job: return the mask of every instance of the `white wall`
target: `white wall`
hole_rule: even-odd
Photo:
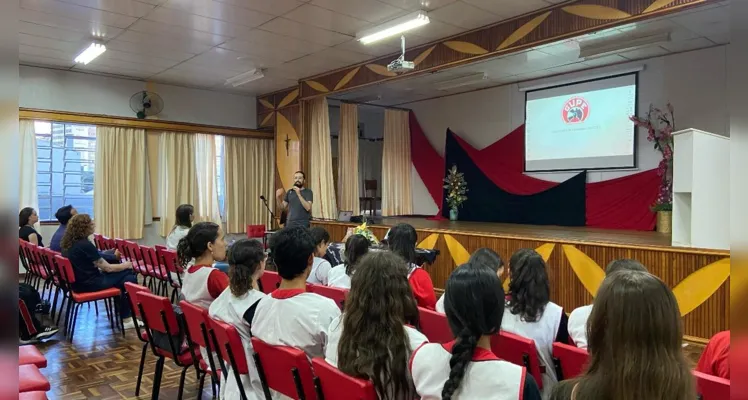
[[[748,201],[748,180],[745,175],[748,170],[748,100],[746,93],[748,89],[748,79],[746,79],[746,70],[748,70],[748,26],[744,22],[748,17],[748,2],[731,2],[731,19],[730,30],[731,42],[728,48],[728,86],[730,110],[730,131],[731,141],[730,148],[731,152],[730,159],[731,164],[730,181],[731,196],[730,200],[731,208],[730,212],[731,252],[737,260],[739,254],[745,257],[745,253],[748,249],[748,210],[745,206]],[[734,276],[740,276],[745,277],[745,264],[734,262],[733,266]],[[738,280],[732,279],[733,295],[745,299],[746,292],[735,290]],[[738,275],[737,270],[741,270],[742,275]]]
[[[728,102],[726,92],[726,45],[712,48],[638,61],[627,64],[567,74],[562,77],[540,79],[532,83],[544,83],[575,78],[584,79],[589,73],[610,72],[642,64],[646,67],[639,75],[638,109],[640,115],[645,114],[651,103],[663,108],[668,101],[674,106],[677,129],[692,128],[729,136]],[[439,154],[443,155],[447,127],[473,146],[479,149],[492,144],[524,123],[524,108],[525,94],[519,91],[517,83],[494,88],[412,103],[404,105],[414,111],[427,137]],[[637,169],[609,171],[592,171],[588,173],[588,181],[593,182],[621,177],[656,167],[661,157],[646,139],[646,132],[638,131]],[[413,168],[413,205],[415,214],[433,215],[439,210]],[[573,172],[556,173],[536,173],[531,175],[541,179],[560,182],[574,176]]]
[[[129,108],[129,98],[138,91],[146,90],[147,82],[66,71],[26,66],[20,66],[20,84],[19,107],[129,117],[135,117],[135,113]],[[256,97],[239,95],[169,85],[153,84],[147,88],[157,93],[163,98],[165,106],[158,118],[164,120],[253,129],[257,127],[256,118]]]

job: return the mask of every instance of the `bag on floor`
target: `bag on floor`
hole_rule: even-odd
[[[185,340],[186,324],[182,310],[178,305],[171,305],[176,315],[179,330],[176,335],[168,335],[164,333],[158,332],[152,330],[153,339],[156,347],[169,353],[172,353],[169,336],[171,336],[171,343],[173,343],[178,353],[181,354],[190,349],[186,346],[184,346]]]

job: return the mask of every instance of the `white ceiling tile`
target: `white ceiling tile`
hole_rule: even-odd
[[[687,51],[714,46],[714,44],[711,40],[702,37],[689,40],[677,41],[667,43],[660,45],[663,47],[672,52],[678,52]]]
[[[168,0],[137,0],[148,4],[154,5],[158,5],[162,4]]]
[[[19,44],[19,53],[24,54],[38,56],[55,58],[63,60],[67,59],[72,61],[78,53],[74,50],[66,50],[52,49],[27,45],[23,44]]]
[[[495,23],[505,18],[463,2],[456,2],[431,12],[429,12],[429,18],[438,20],[468,30]]]
[[[314,56],[325,58],[329,58],[337,60],[344,62],[348,64],[353,64],[362,62],[373,58],[368,55],[363,54],[344,50],[335,48],[329,48],[322,51],[314,54]]]
[[[168,24],[175,25],[195,30],[212,33],[212,34],[231,37],[235,37],[250,29],[248,26],[241,25],[230,23],[226,21],[216,19],[190,13],[172,8],[160,7],[144,18],[148,20]]]
[[[275,69],[279,71],[288,71],[299,75],[303,78],[326,72],[330,70],[345,66],[345,63],[337,60],[325,59],[311,55],[290,62],[279,65]]]
[[[504,0],[500,1],[492,0],[462,0],[465,2],[494,13],[505,18],[510,18],[541,9],[549,6],[549,3],[542,0]]]
[[[407,13],[408,12],[401,9],[376,0],[312,0],[311,3],[315,5],[373,23],[379,23]]]
[[[234,5],[278,16],[282,15],[290,11],[309,0],[297,1],[299,0],[217,0],[215,1]]]
[[[151,75],[150,73],[137,70],[132,70],[121,67],[113,67],[102,65],[98,65],[91,63],[87,65],[77,65],[71,70],[81,72],[96,73],[106,75],[120,77],[125,77],[139,79],[144,79]]]
[[[371,23],[342,14],[323,8],[309,4],[305,4],[288,13],[283,17],[294,21],[314,26],[320,28],[350,35],[354,35],[361,30],[371,25]]]
[[[554,74],[558,74],[571,72],[589,68],[591,67],[584,63],[580,62],[578,63],[574,63],[548,69],[549,75]]]
[[[220,68],[240,72],[245,72],[254,69],[275,66],[281,64],[280,62],[269,61],[265,59],[254,58],[245,54],[240,53],[220,48],[214,48],[209,51],[201,54],[189,60],[191,64],[207,66],[208,67]]]
[[[265,76],[270,78],[277,79],[289,80],[297,83],[299,79],[303,78],[305,75],[305,73],[286,70],[271,67],[265,70],[264,71]]]
[[[224,84],[226,78],[220,78],[208,71],[202,73],[171,69],[149,77],[149,81],[170,84],[185,85],[205,88],[209,88]]]
[[[55,40],[72,41],[76,42],[88,38],[88,34],[79,31],[75,31],[40,25],[22,21],[19,21],[19,33],[40,37],[50,38]]]
[[[212,47],[210,44],[203,44],[192,41],[181,40],[181,39],[168,36],[163,36],[131,31],[128,30],[116,38],[114,41],[122,41],[135,43],[145,45],[157,45],[169,48],[173,50],[195,54],[199,54],[206,51]]]
[[[306,55],[308,52],[291,51],[276,47],[249,42],[239,39],[233,39],[219,46],[221,48],[238,52],[251,56],[254,56],[258,58],[283,62],[289,61]]]
[[[311,42],[307,40],[300,39],[260,29],[253,29],[237,38],[243,41],[248,42],[260,47],[269,47],[296,52],[301,56],[325,49],[326,45]]]
[[[418,36],[427,39],[436,40],[461,33],[464,30],[452,25],[448,24],[438,20],[431,19],[430,23],[414,29],[410,31],[406,34],[406,45],[410,48],[407,38],[411,36]],[[395,41],[400,38],[394,38]]]
[[[131,53],[150,55],[177,61],[182,61],[192,57],[197,53],[191,53],[185,50],[176,49],[168,43],[158,43],[151,41],[139,42],[129,42],[119,38],[109,41],[106,45],[108,50],[119,50]]]
[[[229,68],[216,68],[193,62],[192,60],[188,60],[166,71],[173,71],[177,74],[187,75],[191,74],[193,75],[206,76],[222,80],[228,79],[246,71],[241,69],[237,70],[233,70]]]
[[[164,9],[175,9],[187,13],[209,18],[216,19],[235,24],[253,27],[258,26],[272,19],[273,15],[241,7],[234,6],[226,3],[222,3],[211,0],[170,0],[163,4]],[[164,14],[168,11],[160,11]],[[180,20],[185,17],[179,17]]]
[[[386,3],[399,8],[412,11],[419,10],[425,10],[430,11],[453,3],[458,0],[380,0]]]
[[[615,54],[591,59],[584,59],[584,63],[590,66],[596,66],[594,67],[601,66],[610,65],[624,62],[629,61],[625,58]]]
[[[81,51],[87,47],[88,43],[81,41],[66,41],[53,39],[51,38],[35,36],[19,33],[19,44],[43,48],[72,52]]]
[[[19,60],[20,64],[26,65],[47,66],[69,68],[74,65],[74,61],[71,59],[61,59],[50,57],[19,53]]]
[[[127,15],[138,18],[142,17],[155,8],[154,5],[134,0],[60,0],[63,2],[110,12]]]
[[[277,18],[261,26],[261,29],[264,30],[309,41],[327,46],[333,46],[344,42],[350,40],[352,36],[317,28],[284,18]]]
[[[730,33],[725,33],[721,34],[711,35],[707,36],[708,39],[716,44],[726,44],[730,43]]]
[[[718,34],[723,33],[729,30],[729,26],[730,16],[729,7],[723,6],[713,6],[709,7],[704,7],[692,10],[692,12],[684,13],[679,13],[669,19],[670,20],[699,35],[706,36],[710,34]]]
[[[368,45],[363,44],[357,40],[353,39],[351,40],[333,47],[335,48],[365,54],[373,57],[377,57],[397,52],[400,50],[399,41],[378,41]]]
[[[270,79],[264,78],[236,87],[229,87],[227,88],[223,87],[215,89],[245,95],[257,95],[283,89],[296,84],[294,81]]]
[[[71,18],[28,9],[21,9],[19,12],[20,16],[18,20],[39,25],[84,33],[92,38],[97,38],[110,39],[118,35],[124,30],[93,21],[84,21],[80,19]],[[22,24],[20,29],[26,29]]]
[[[162,69],[171,67],[179,63],[179,61],[158,57],[151,54],[133,53],[112,49],[108,49],[102,56],[112,60],[119,60],[123,62],[131,62],[144,64],[161,67]]]
[[[135,71],[142,74],[155,74],[169,68],[167,67],[154,65],[143,63],[122,60],[105,52],[101,55],[85,66],[77,65],[77,67],[81,69],[92,68],[104,67],[112,69],[119,69],[131,71]]]
[[[167,36],[176,39],[192,41],[213,46],[220,44],[230,39],[230,37],[223,36],[201,31],[190,29],[185,27],[161,23],[144,19],[140,19],[129,28],[129,30],[135,31],[147,34],[150,36],[156,35],[161,36]]]
[[[632,60],[640,59],[659,56],[664,55],[669,53],[667,50],[659,46],[650,46],[639,49],[619,53],[619,55],[627,59]]]
[[[38,11],[42,12],[70,18],[96,22],[105,25],[121,28],[125,28],[135,22],[137,18],[125,15],[104,11],[63,2],[55,0],[20,0],[21,8]]]

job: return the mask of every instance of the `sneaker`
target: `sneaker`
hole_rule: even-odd
[[[45,339],[55,335],[60,329],[56,327],[46,326],[39,332],[28,339],[20,339],[20,344],[28,344],[37,343]]]

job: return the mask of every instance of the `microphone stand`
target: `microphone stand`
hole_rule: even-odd
[[[275,215],[274,214],[269,206],[268,200],[263,196],[260,197],[268,212],[271,219],[270,224],[270,230],[273,230],[274,228]]]

